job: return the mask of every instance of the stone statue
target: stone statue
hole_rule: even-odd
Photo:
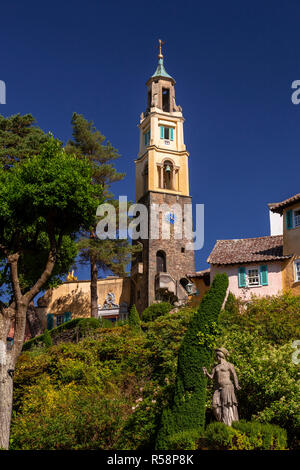
[[[205,367],[203,369],[204,374],[210,379],[214,380],[215,388],[212,403],[213,410],[216,420],[224,423],[230,427],[233,421],[238,421],[239,419],[238,415],[237,402],[234,389],[240,390],[240,388],[234,366],[225,360],[229,353],[225,348],[219,348],[215,350],[218,363],[213,369],[210,375]],[[234,379],[232,384],[231,377]]]

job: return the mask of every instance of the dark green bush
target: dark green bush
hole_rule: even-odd
[[[213,450],[283,450],[287,448],[287,438],[286,431],[278,426],[269,424],[263,424],[256,422],[251,422],[242,421],[238,422],[234,422],[231,427],[227,426],[223,423],[218,422],[214,422],[208,425],[205,431],[204,438],[199,445],[205,448]]]
[[[136,332],[142,331],[141,330],[141,325],[140,318],[135,305],[134,304],[131,308],[129,315],[128,321],[130,329]]]
[[[94,318],[83,318],[77,323],[78,330],[80,337],[84,337],[86,336],[94,330],[99,328],[101,327],[101,323],[100,319]]]
[[[162,415],[161,424],[158,434],[156,444],[156,449],[164,449],[168,450],[168,444],[167,440],[168,436],[185,430],[196,429],[203,430],[205,423],[205,412],[207,379],[203,373],[203,367],[209,367],[212,361],[213,345],[213,334],[218,321],[218,317],[224,301],[228,285],[228,278],[226,274],[217,274],[209,290],[203,299],[196,314],[192,318],[179,350],[177,374],[176,379],[174,397],[169,408],[164,410]],[[201,338],[198,336],[202,333]]]
[[[144,310],[142,314],[142,319],[145,323],[146,322],[154,321],[157,317],[162,316],[168,314],[173,307],[170,303],[166,302],[159,302],[161,303],[156,303],[151,305]]]
[[[43,342],[46,347],[51,347],[53,343],[52,344],[52,339],[50,333],[48,329],[46,329],[43,336]]]

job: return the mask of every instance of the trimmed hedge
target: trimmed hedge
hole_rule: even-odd
[[[161,424],[158,433],[156,443],[156,449],[164,449],[168,450],[168,436],[187,430],[196,429],[204,429],[205,421],[205,412],[207,379],[203,372],[203,367],[209,368],[212,362],[213,350],[213,340],[216,330],[218,319],[225,297],[228,285],[228,278],[226,274],[217,274],[209,290],[204,297],[200,305],[198,310],[191,320],[179,350],[177,372],[174,396],[169,408],[164,409],[161,419]]]
[[[142,321],[147,322],[153,321],[160,316],[161,316],[165,315],[169,313],[173,307],[170,303],[166,302],[162,302],[158,303],[155,303],[146,308],[143,312],[141,318],[142,316]]]

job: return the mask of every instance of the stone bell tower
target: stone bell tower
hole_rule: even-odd
[[[133,284],[133,294],[132,303],[135,303],[139,312],[157,300],[168,300],[182,304],[188,297],[186,273],[195,271],[194,251],[186,249],[187,240],[184,233],[181,237],[176,234],[177,226],[184,226],[184,218],[192,216],[184,212],[184,206],[192,203],[189,193],[188,153],[184,141],[183,125],[184,121],[181,107],[175,104],[175,81],[165,70],[162,52],[162,41],[159,40],[158,66],[155,72],[146,83],[147,89],[147,106],[145,112],[141,114],[139,127],[140,131],[140,137],[138,157],[135,161],[136,167],[136,202],[146,205],[148,210],[149,238],[139,240],[143,245],[143,250],[132,266],[131,276]],[[167,240],[163,234],[166,224],[171,236]],[[164,210],[157,214],[157,205],[164,205]],[[157,230],[158,236],[152,237],[153,228]]]

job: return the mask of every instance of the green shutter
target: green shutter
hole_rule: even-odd
[[[293,212],[292,210],[288,210],[286,213],[286,226],[287,230],[289,230],[293,228]]]
[[[50,330],[53,328],[53,314],[47,314],[47,329]]]
[[[170,130],[170,140],[173,141],[174,139],[174,128],[171,127]]]
[[[70,321],[71,319],[71,312],[65,312],[64,315],[64,322]]]
[[[160,138],[163,139],[164,139],[164,127],[162,126],[160,126]]]
[[[147,143],[147,133],[145,133],[144,136],[144,144],[146,147]]]
[[[262,286],[267,286],[268,284],[268,269],[267,265],[264,265],[260,266],[260,282]]]
[[[238,271],[238,282],[239,288],[244,287],[246,287],[247,283],[246,280],[246,271],[245,267],[240,267]]]
[[[147,134],[147,143],[149,146],[150,142],[150,129]]]

